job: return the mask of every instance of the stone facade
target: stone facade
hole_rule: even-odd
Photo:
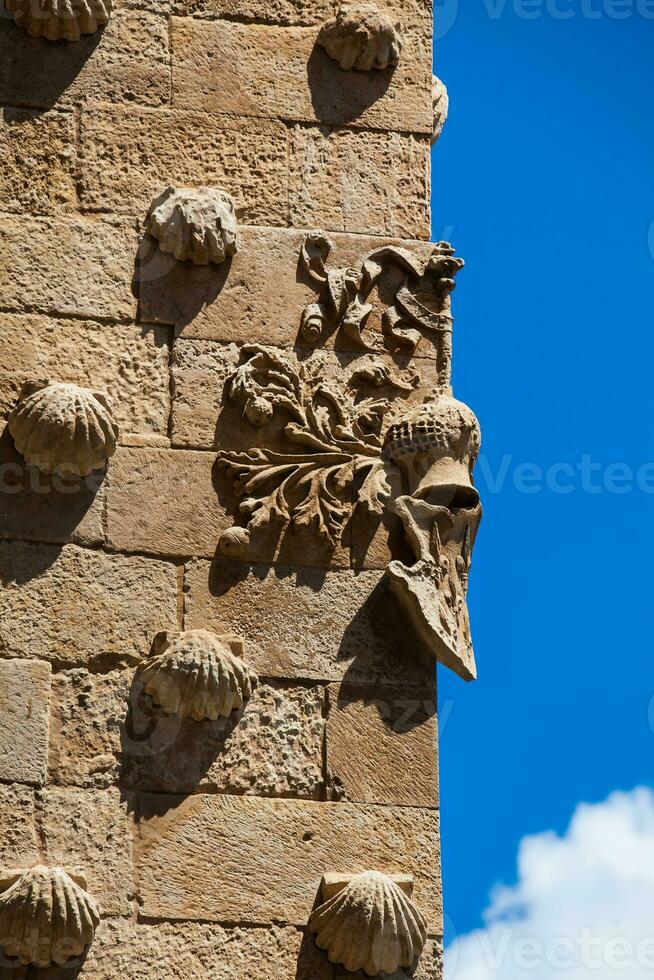
[[[0,440],[0,923],[15,922],[22,895],[40,906],[24,942],[0,935],[0,978],[267,980],[363,980],[346,964],[399,964],[392,980],[438,980],[442,977],[435,661],[474,676],[464,591],[480,511],[469,479],[477,446],[475,424],[450,407],[451,291],[461,263],[446,244],[430,244],[430,146],[434,133],[431,0],[391,0],[376,12],[356,2],[337,18],[333,0],[157,0],[75,0],[73,23],[49,0],[45,26],[26,0],[12,0],[14,17],[0,18]],[[330,942],[331,917],[310,930],[311,913],[327,900],[346,921],[357,902],[385,901],[389,894],[402,915],[412,963],[401,960],[393,933],[376,959],[372,920],[359,920],[356,948],[340,959]],[[77,933],[42,941],[46,889],[79,905]],[[160,637],[205,637],[170,666]],[[31,391],[66,392],[32,409]]]

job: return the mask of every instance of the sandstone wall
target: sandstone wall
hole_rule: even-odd
[[[405,46],[396,72],[342,73],[315,43],[319,26],[333,12],[329,0],[129,0],[118,4],[106,29],[68,46],[32,39],[6,16],[0,24],[0,418],[6,421],[24,381],[43,377],[103,389],[111,395],[121,432],[119,449],[96,480],[62,481],[27,467],[0,421],[0,861],[5,869],[52,863],[84,874],[103,918],[85,963],[73,970],[2,967],[2,976],[80,976],[88,980],[198,978],[229,980],[335,980],[345,976],[304,932],[324,873],[376,870],[415,877],[414,900],[428,920],[430,941],[415,971],[416,980],[440,977],[441,895],[440,891],[434,671],[415,657],[416,638],[383,583],[384,569],[397,548],[398,518],[351,518],[337,548],[327,548],[308,533],[259,543],[248,559],[231,560],[217,551],[219,536],[234,523],[236,500],[215,462],[218,450],[250,448],[259,438],[225,394],[244,343],[259,343],[307,357],[311,353],[298,333],[302,308],[316,300],[316,287],[297,271],[304,233],[319,226],[332,239],[336,264],[344,266],[389,242],[425,259],[430,252],[431,0],[392,0],[387,9],[403,23]],[[205,628],[241,636],[261,683],[238,720],[199,723],[157,713],[139,695],[134,673],[160,629]],[[240,249],[227,269],[172,263],[142,231],[150,201],[168,185],[214,185],[234,196],[240,227]],[[389,365],[417,372],[416,399],[437,386],[437,356],[422,341],[413,357],[387,354]],[[368,356],[330,337],[317,353],[325,378],[337,377]]]

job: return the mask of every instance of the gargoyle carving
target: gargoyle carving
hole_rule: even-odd
[[[403,349],[413,354],[422,335],[430,336],[442,349],[442,374],[438,384],[447,388],[450,378],[452,316],[450,295],[455,287],[455,277],[465,262],[454,255],[454,249],[446,242],[437,242],[427,263],[418,259],[405,249],[397,246],[384,246],[366,255],[358,268],[328,268],[326,264],[333,245],[321,231],[306,236],[301,249],[300,263],[310,278],[320,285],[322,295],[319,301],[308,305],[302,313],[301,336],[306,343],[316,344],[333,328],[339,329],[357,349],[378,353],[385,349]],[[400,272],[400,283],[395,293],[394,302],[383,311],[381,319],[382,339],[364,334],[366,324],[374,308],[370,297],[382,278],[393,267]]]
[[[262,447],[243,452],[220,451],[217,459],[230,475],[246,527],[229,528],[220,538],[219,549],[225,557],[246,557],[252,531],[276,523],[281,532],[291,527],[308,527],[336,547],[353,509],[360,507],[380,516],[388,510],[398,515],[415,558],[413,565],[391,560],[386,573],[391,586],[432,655],[468,680],[476,675],[465,599],[473,544],[481,516],[479,497],[472,483],[472,472],[480,444],[479,424],[471,410],[444,391],[420,404],[406,400],[420,381],[411,371],[397,372],[386,360],[369,358],[338,383],[324,378],[323,364],[318,358],[302,363],[293,354],[252,344],[243,347],[244,360],[228,383],[228,397],[241,407],[245,420],[263,429],[277,415],[284,419],[284,437],[299,450],[282,454]]]

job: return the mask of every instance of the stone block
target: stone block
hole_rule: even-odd
[[[136,311],[136,303],[131,288],[137,251],[137,236],[128,225],[98,218],[36,218],[15,216],[4,219],[0,225],[0,291],[4,310],[37,310],[45,313],[117,320],[132,320]],[[0,30],[5,22],[0,19]]]
[[[104,674],[92,674],[83,669],[74,669],[56,673],[53,678],[50,729],[49,773],[51,782],[63,786],[74,785],[87,788],[104,788],[118,781],[121,771],[121,754],[124,737],[124,722],[128,711],[130,691],[134,674],[134,669],[119,670]]]
[[[321,797],[323,790],[324,689],[316,687],[285,686],[271,682],[260,684],[244,708],[227,719],[199,722],[166,715],[133,696],[129,729],[134,734],[131,740],[123,739],[123,777],[128,787],[155,792],[186,793],[202,789],[231,794],[316,799]],[[142,739],[135,733],[148,731],[148,739]]]
[[[136,551],[169,556],[213,555],[221,532],[232,525],[233,521],[222,507],[214,486],[215,453],[141,448],[137,449],[119,449],[109,463],[107,505],[108,544],[116,550]]]
[[[132,980],[189,980],[193,978],[215,978],[219,980],[314,980],[332,980],[331,974],[319,975],[295,971],[302,938],[300,931],[289,927],[227,928],[218,925],[195,923],[163,923],[152,925],[121,920],[109,920],[101,923],[79,976],[81,980],[115,980],[118,976]]]
[[[171,90],[167,19],[143,12],[121,9],[114,12],[106,28],[73,44],[53,44],[45,40],[31,38],[24,29],[16,27],[10,17],[0,19],[0,102],[21,107],[46,108],[90,102],[159,105],[169,103]]]
[[[32,315],[0,314],[0,348],[4,353],[0,368],[0,415],[7,415],[13,406],[23,383],[36,378],[51,378],[107,392],[112,402],[113,416],[120,427],[122,441],[135,437],[168,445],[167,429],[170,410],[168,332],[165,328],[127,324],[118,326],[88,321],[55,319]]]
[[[48,863],[85,875],[88,889],[95,898],[103,915],[130,915],[133,895],[132,870],[132,841],[131,818],[118,790],[88,790],[72,788],[63,789],[54,787],[42,791],[41,812],[45,857]]]
[[[196,338],[241,344],[245,341],[283,347],[307,347],[299,335],[303,308],[319,299],[319,289],[298,268],[301,247],[307,230],[244,227],[240,228],[241,247],[228,269],[222,266],[217,270],[170,262],[148,238],[141,244],[140,298],[143,318],[150,322],[174,324],[184,338]],[[433,247],[423,242],[364,236],[330,234],[334,246],[327,265],[337,268],[359,267],[367,254],[386,245],[402,246],[420,259],[428,259]],[[336,337],[333,333],[323,341],[325,347],[361,353],[341,332]],[[371,315],[366,328],[378,337],[381,329],[379,310],[384,305],[373,295],[378,310]],[[422,340],[417,351],[421,358],[436,357],[435,349],[429,340]]]
[[[104,541],[103,515],[104,499],[103,473],[98,471],[85,478],[65,479],[59,476],[42,474],[36,467],[26,465],[24,459],[16,450],[8,430],[5,426],[0,433],[0,538],[17,539],[63,544],[71,542],[95,547]]]
[[[0,158],[3,162],[0,178],[0,198],[3,212],[25,211],[35,214],[48,214],[62,210],[74,210],[77,205],[75,180],[76,164],[76,138],[74,117],[70,114],[55,112],[38,113],[8,108],[4,108],[0,120]]]
[[[436,810],[239,797],[198,795],[185,798],[158,795],[139,795],[139,819],[135,851],[142,917],[256,923],[279,921],[304,926],[317,898],[322,873],[332,870],[355,873],[373,868],[390,874],[401,873],[415,876],[414,898],[433,930],[441,930],[441,903],[438,879],[438,823]]]
[[[0,846],[0,867],[20,869],[30,867],[39,862],[40,855],[36,832],[34,800],[34,790],[25,786],[0,784]]]
[[[159,630],[177,627],[177,571],[173,565],[137,556],[126,557],[87,550],[71,545],[60,547],[15,541],[0,541],[0,657],[42,658],[61,668],[92,664],[97,668],[138,662],[149,652],[153,637]]]
[[[286,224],[288,216],[288,136],[286,128],[280,123],[195,112],[106,109],[83,111],[81,124],[82,170],[81,198],[83,206],[92,210],[125,212],[144,218],[153,199],[172,183],[183,186],[212,185],[225,190],[234,197],[239,221],[257,224]],[[219,278],[222,270],[213,267],[214,278]],[[167,256],[168,266],[175,261]]]
[[[0,660],[0,781],[24,783],[40,786],[45,782],[47,772],[50,687],[51,665],[40,661],[13,660]]]
[[[330,685],[327,731],[327,765],[333,798],[355,802],[405,806],[438,807],[437,727],[435,685],[431,698],[427,692],[400,691],[388,688]]]
[[[372,132],[293,125],[291,132],[290,165],[290,217],[292,225],[307,228],[319,226],[328,231],[341,231],[429,240],[431,232],[430,211],[430,137],[381,132]]]
[[[381,71],[343,71],[316,42],[318,33],[315,27],[279,27],[189,18],[173,17],[172,22],[172,41],[173,105],[180,108],[199,108],[209,111],[337,125],[350,125],[430,135],[433,129],[431,60],[415,57],[420,43],[411,30],[404,31],[405,44],[399,66]]]
[[[181,16],[192,15],[204,17],[224,17],[228,19],[286,25],[307,25],[316,24],[329,18],[332,13],[332,0],[173,0],[173,12]]]
[[[275,567],[217,560],[212,563],[199,560],[189,563],[185,583],[186,628],[206,628],[242,636],[247,646],[249,661],[260,676],[351,681],[357,683],[416,685],[419,691],[432,689],[433,670],[423,666],[419,656],[420,646],[399,605],[388,590],[380,572],[370,571],[357,574],[350,570],[326,570],[308,567],[279,565]]]

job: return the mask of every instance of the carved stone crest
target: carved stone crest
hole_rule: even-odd
[[[381,516],[389,512],[399,517],[414,563],[389,562],[386,579],[432,655],[468,680],[476,675],[465,599],[473,545],[481,516],[481,505],[471,477],[480,446],[480,427],[473,413],[450,394],[451,326],[450,294],[462,262],[447,243],[439,243],[426,263],[421,264],[405,250],[389,246],[368,254],[358,270],[325,267],[331,246],[325,236],[316,233],[305,240],[301,259],[305,269],[322,287],[321,300],[303,310],[302,339],[317,343],[326,333],[340,330],[365,354],[336,376],[326,376],[320,354],[301,360],[295,353],[249,344],[241,349],[242,361],[228,382],[227,392],[249,425],[264,430],[281,419],[287,452],[261,446],[242,452],[220,451],[218,464],[227,471],[240,507],[241,525],[225,531],[218,542],[224,557],[247,557],[253,532],[273,525],[285,533],[295,528],[309,529],[335,549],[350,518],[357,510]],[[421,376],[411,368],[399,369],[383,346],[388,340],[413,352],[421,336],[430,337],[437,351],[438,387],[420,403],[415,400]],[[382,335],[369,337],[365,327],[373,305],[368,301],[390,265],[403,270],[393,297],[382,313]]]

